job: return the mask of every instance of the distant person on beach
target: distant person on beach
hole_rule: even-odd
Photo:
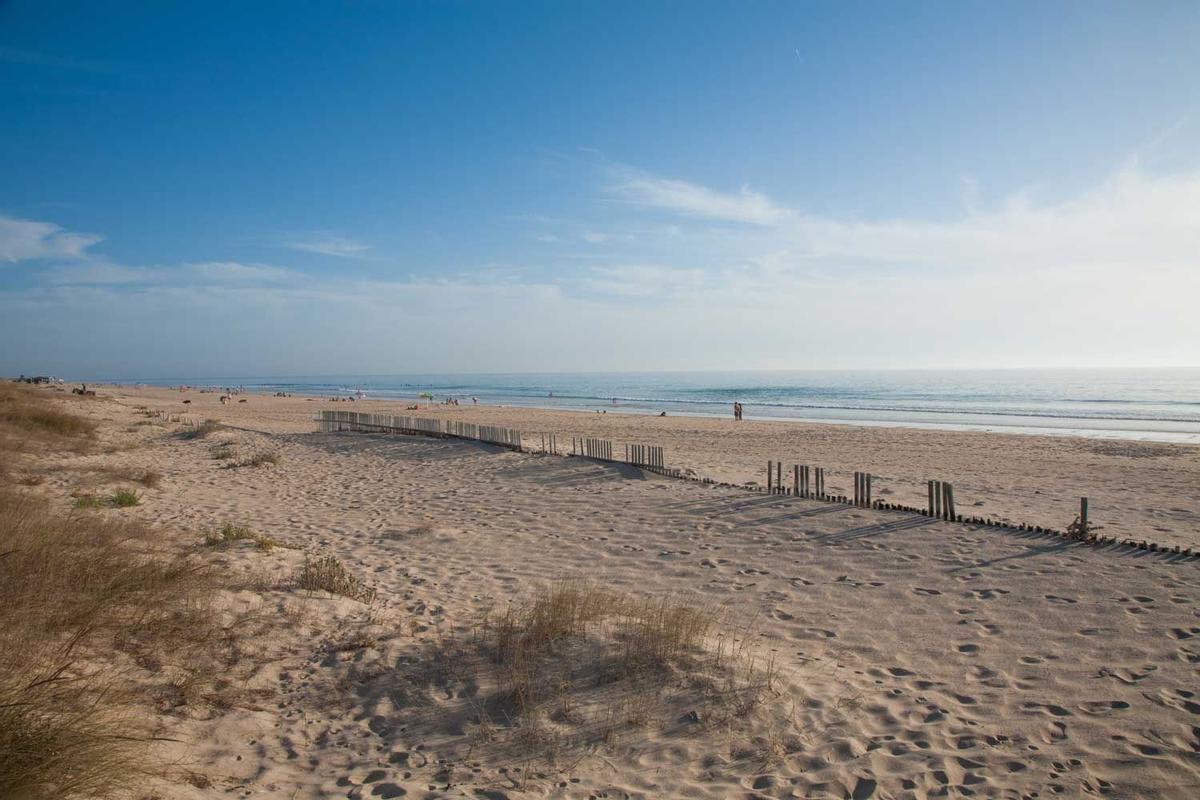
[[[741,421],[743,417],[743,408],[741,402],[734,402],[734,413],[735,421]]]

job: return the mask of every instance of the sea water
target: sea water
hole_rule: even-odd
[[[1169,369],[782,371],[363,375],[270,377],[242,376],[153,382],[160,385],[239,386],[251,391],[337,396],[364,394],[369,398],[413,400],[432,394],[435,403],[450,398],[469,403],[591,411],[731,417],[734,401],[743,403],[746,418],[799,420],[816,422],[1110,437],[1200,443],[1200,368]]]

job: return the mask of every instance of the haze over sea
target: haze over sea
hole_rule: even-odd
[[[1200,368],[1128,369],[773,371],[593,373],[436,374],[263,377],[247,376],[153,381],[156,385],[239,386],[251,391],[336,396],[364,392],[369,399],[415,399],[427,392],[439,401],[451,396],[462,402],[576,410],[678,415],[730,416],[733,401],[743,402],[749,418],[1124,438],[1200,443]]]

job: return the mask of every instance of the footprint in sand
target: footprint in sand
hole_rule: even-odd
[[[921,587],[914,587],[913,592],[919,595],[928,596],[938,596],[943,593],[939,590]]]
[[[793,633],[792,636],[799,639],[828,639],[837,638],[837,633],[831,630],[818,628],[803,628]]]
[[[1183,628],[1172,628],[1167,635],[1176,640],[1186,640],[1191,639],[1200,634],[1200,628],[1194,627],[1185,629]]]
[[[1027,711],[1042,713],[1055,717],[1061,717],[1072,716],[1072,712],[1061,706],[1053,704],[1048,704],[1036,702],[1027,702],[1022,704],[1022,708]]]
[[[1045,599],[1053,603],[1062,604],[1076,604],[1078,601],[1074,598],[1048,594],[1044,595]]]
[[[1079,708],[1086,713],[1094,715],[1100,715],[1130,708],[1130,703],[1118,700],[1110,700],[1108,701],[1090,701],[1079,704]]]
[[[1160,705],[1189,713],[1195,715],[1200,715],[1200,704],[1194,702],[1195,693],[1189,690],[1175,689],[1164,689],[1156,694],[1143,693],[1146,698]]]
[[[978,653],[980,649],[978,645],[969,643],[957,645],[956,648],[957,652],[968,655],[972,655]]]
[[[989,600],[1000,596],[1010,594],[1009,590],[997,588],[989,588],[987,589],[979,589],[971,590],[963,595],[965,596],[980,600]]]
[[[1143,672],[1136,672],[1130,669],[1124,668],[1110,669],[1106,667],[1102,667],[1097,674],[1098,677],[1112,677],[1128,685],[1134,685],[1148,677],[1158,669],[1155,665],[1147,665],[1142,668]]]
[[[1114,632],[1114,629],[1110,628],[1102,628],[1091,627],[1087,628],[1079,629],[1078,634],[1084,636],[1093,636],[1110,634]]]
[[[1043,730],[1041,734],[1043,741],[1047,744],[1055,744],[1063,741],[1069,738],[1067,725],[1060,721],[1053,721]]]

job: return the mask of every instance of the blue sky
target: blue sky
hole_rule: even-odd
[[[115,377],[459,371],[851,367],[1191,365],[1200,357],[1200,4],[1180,3],[116,3],[0,2],[0,371]]]

